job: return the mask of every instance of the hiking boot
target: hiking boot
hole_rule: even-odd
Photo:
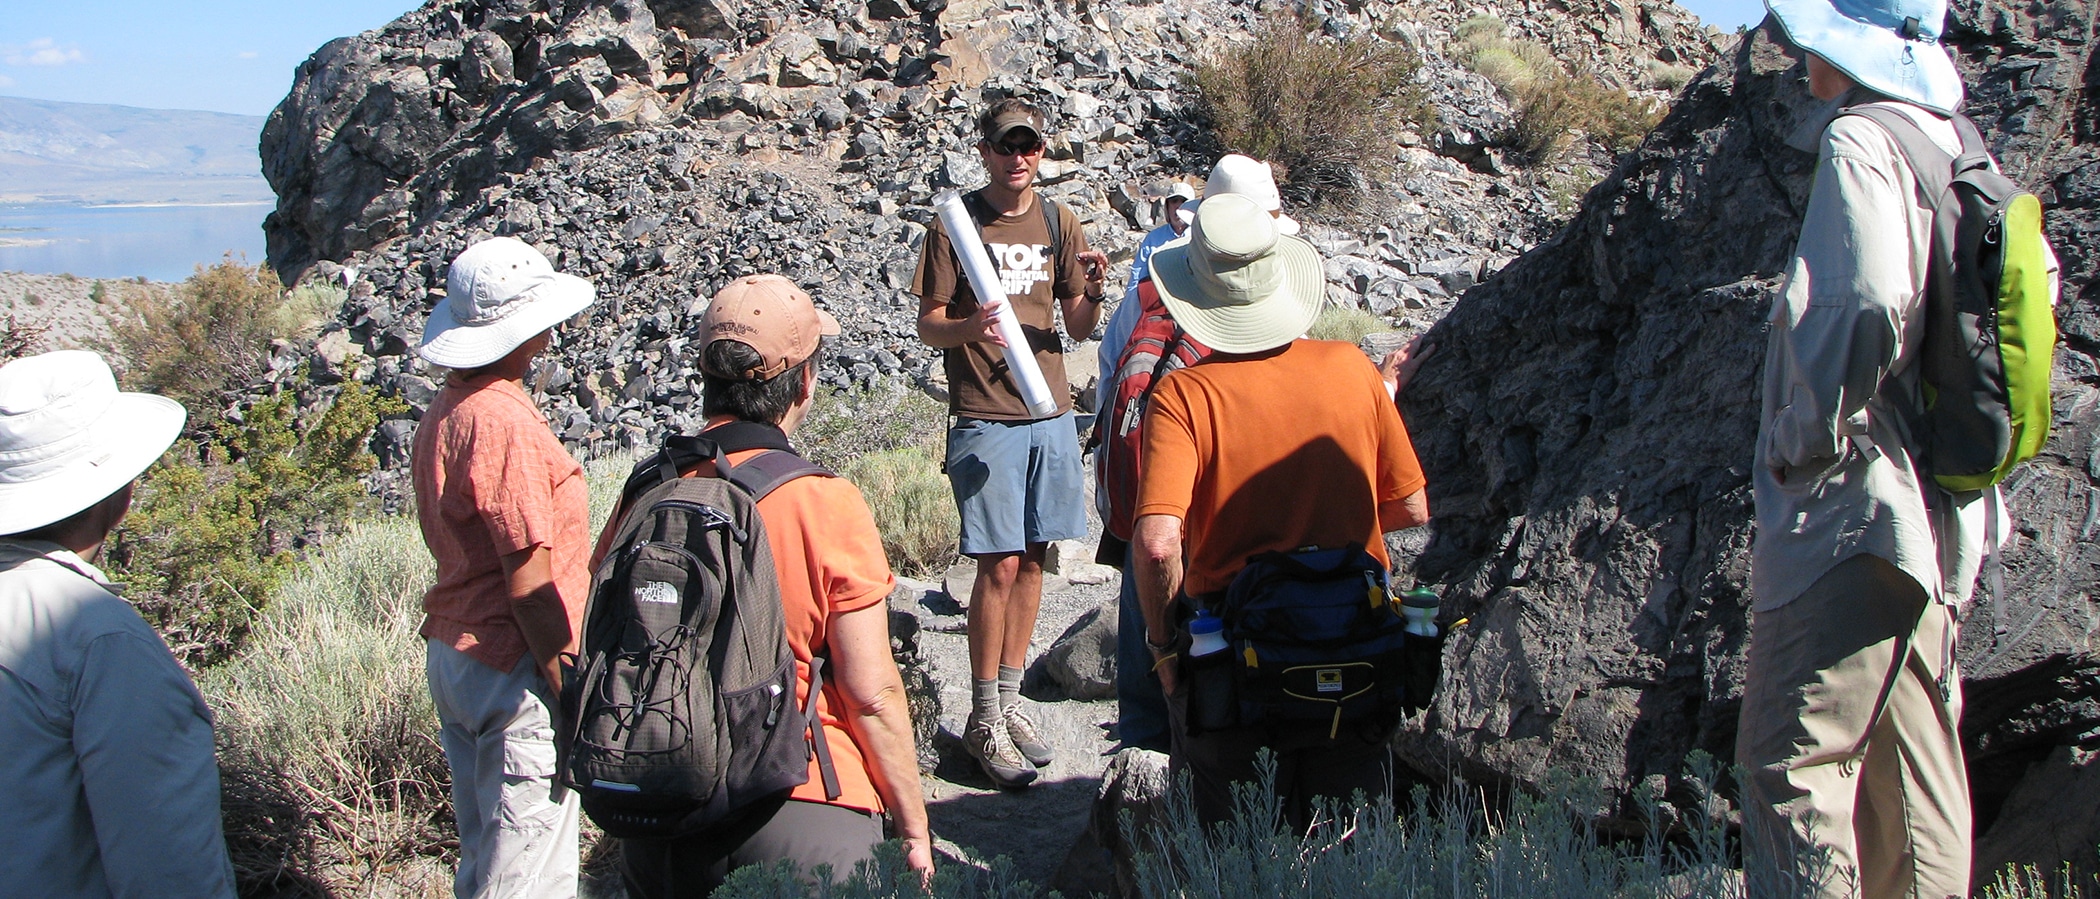
[[[1003,722],[979,718],[973,715],[968,722],[963,739],[964,746],[996,786],[1007,790],[1027,786],[1037,778],[1037,771],[1016,748],[1007,728]]]
[[[1040,736],[1031,718],[1025,712],[1017,702],[1002,709],[1008,734],[1014,746],[1025,759],[1037,768],[1047,766],[1054,759],[1054,752]]]

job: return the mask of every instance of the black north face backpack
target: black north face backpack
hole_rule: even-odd
[[[575,669],[564,671],[561,776],[593,821],[616,838],[660,838],[699,832],[731,818],[749,804],[807,782],[810,754],[816,753],[828,798],[840,795],[817,712],[824,658],[813,658],[806,706],[795,708],[796,667],[786,635],[776,568],[756,502],[782,484],[801,476],[831,476],[829,472],[794,455],[781,431],[770,426],[739,422],[712,429],[704,436],[671,438],[660,453],[638,465],[623,489],[619,524],[610,550],[595,572]],[[726,463],[727,452],[761,448],[769,450],[735,467]],[[679,477],[704,459],[715,462],[716,477]]]

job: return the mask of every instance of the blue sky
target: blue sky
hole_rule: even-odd
[[[255,115],[267,114],[288,92],[295,67],[326,41],[383,25],[420,3],[415,0],[0,0],[0,95],[157,108],[196,109]]]
[[[157,108],[196,109],[255,115],[267,114],[288,92],[294,68],[327,40],[378,27],[419,4],[411,0],[6,0],[7,12],[0,16],[0,95]],[[1762,0],[1679,0],[1709,23],[1728,31],[1763,19]]]

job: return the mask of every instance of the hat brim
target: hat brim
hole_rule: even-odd
[[[1288,236],[1298,235],[1302,229],[1301,224],[1288,215],[1279,211],[1271,213],[1279,233]],[[1175,213],[1184,225],[1193,223],[1196,211],[1200,206],[1202,199],[1192,199],[1185,202]]]
[[[1196,339],[1215,351],[1230,353],[1259,352],[1285,345],[1303,336],[1317,318],[1325,303],[1324,267],[1315,249],[1301,238],[1280,235],[1276,251],[1281,257],[1285,273],[1277,292],[1258,302],[1234,305],[1206,294],[1191,268],[1190,237],[1185,236],[1161,246],[1152,256],[1151,276],[1166,307],[1177,323]]]
[[[1766,7],[1778,21],[1786,39],[1802,49],[1815,53],[1862,86],[1890,97],[1912,103],[1942,114],[1954,114],[1964,98],[1964,88],[1959,75],[1942,43],[1906,40],[1893,30],[1841,14],[1826,0],[1766,0]]]
[[[418,355],[432,364],[457,369],[478,368],[496,362],[530,338],[584,311],[595,299],[595,287],[586,280],[557,271],[550,282],[536,289],[522,307],[500,320],[471,326],[459,323],[451,313],[452,297],[448,295],[433,307],[427,319]]]
[[[89,444],[104,451],[95,459],[66,467],[51,475],[28,482],[0,484],[0,535],[17,534],[67,519],[110,496],[144,473],[179,437],[188,413],[176,401],[152,394],[122,393],[90,428]]]

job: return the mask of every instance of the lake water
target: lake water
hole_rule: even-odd
[[[87,278],[127,278],[141,276],[158,281],[179,281],[189,276],[197,265],[216,263],[230,251],[252,265],[264,260],[264,240],[261,224],[273,205],[259,203],[243,205],[90,207],[32,206],[0,207],[0,270],[45,274],[68,273]]]

